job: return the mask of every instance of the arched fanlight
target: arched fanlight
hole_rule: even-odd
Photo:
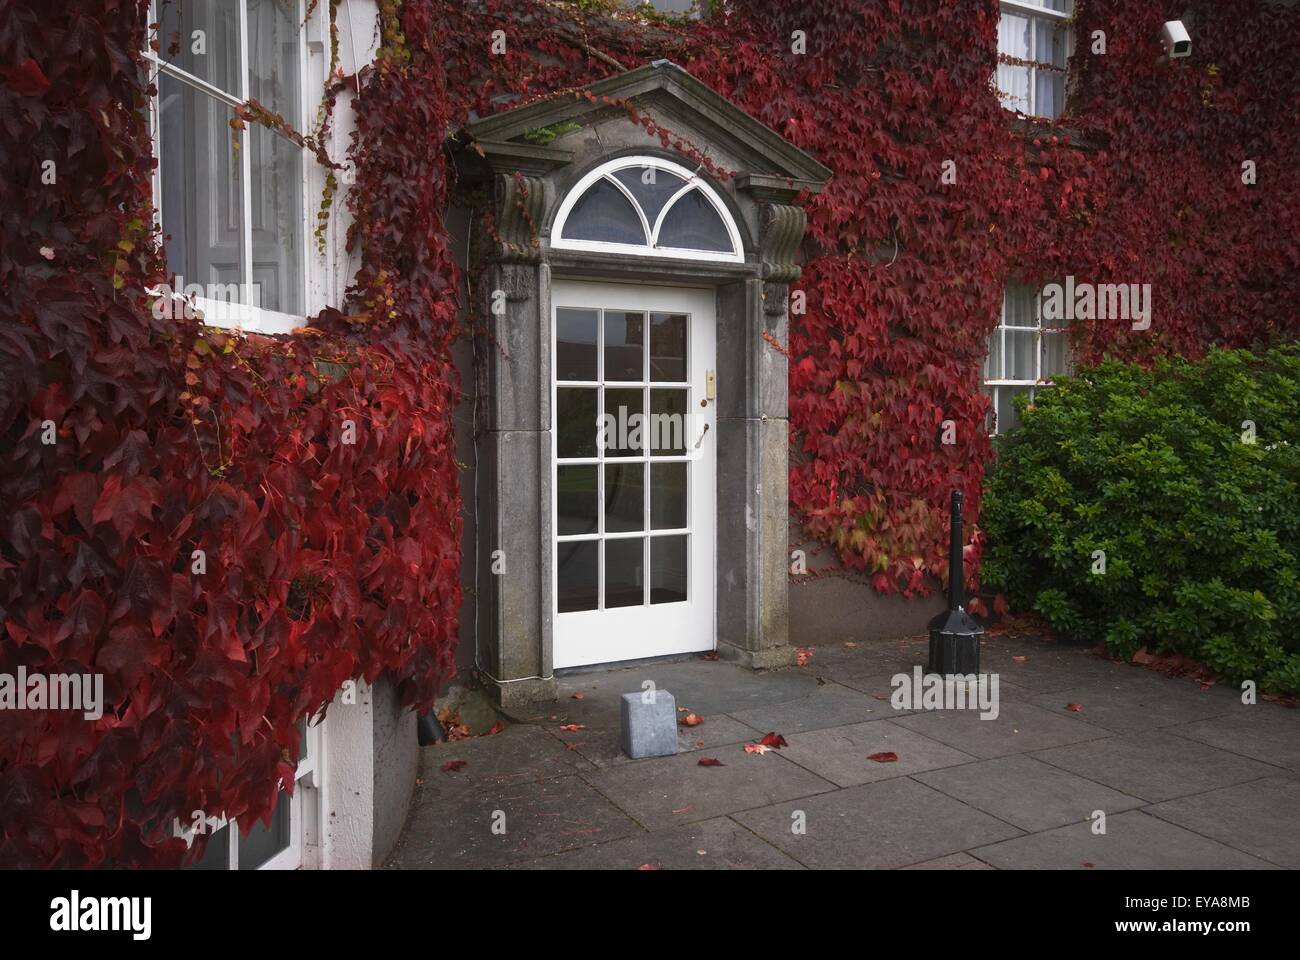
[[[628,253],[682,259],[743,262],[744,255],[739,232],[723,201],[708,183],[680,165],[655,157],[631,156],[609,161],[585,175],[564,199],[557,214],[551,244],[554,249]]]

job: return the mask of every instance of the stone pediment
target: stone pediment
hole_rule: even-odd
[[[788,202],[801,192],[819,193],[832,171],[670,61],[658,60],[646,65],[543,100],[504,111],[468,124],[459,139],[476,147],[461,154],[462,165],[468,169],[485,164],[493,172],[517,171],[526,175],[543,176],[573,162],[581,152],[578,148],[583,132],[619,114],[626,116],[625,102],[687,139],[720,166],[734,171],[736,187],[760,200]],[[563,131],[547,144],[537,143],[536,131]]]

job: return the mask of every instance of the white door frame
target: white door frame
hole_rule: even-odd
[[[704,651],[716,648],[716,399],[706,399],[706,379],[716,367],[716,293],[709,288],[556,279],[551,290],[551,380],[552,440],[550,452],[551,518],[550,556],[552,565],[550,608],[553,619],[553,661],[556,668]],[[570,381],[556,381],[556,309],[562,307],[592,307],[651,312],[689,312],[687,380],[675,382],[687,388],[687,416],[684,441],[687,467],[687,521],[688,555],[687,601],[559,613],[557,429],[556,390]],[[650,534],[649,498],[652,482],[647,474],[644,483],[643,537]],[[600,450],[583,463],[638,462],[633,458],[604,460]],[[602,521],[601,529],[585,538],[599,542],[608,540]],[[598,466],[598,501],[604,494],[603,467]],[[599,562],[601,581],[598,602],[603,607],[604,559]],[[598,412],[603,410],[604,380],[598,388]],[[601,322],[596,352],[604,350],[604,334]],[[643,563],[644,576],[650,578],[649,565]],[[658,385],[642,379],[641,387]],[[649,463],[662,462],[667,458],[654,457]]]

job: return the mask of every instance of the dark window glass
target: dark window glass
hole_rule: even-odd
[[[686,378],[687,314],[671,313],[652,313],[650,332],[650,380],[684,382]]]
[[[688,536],[684,535],[653,537],[651,543],[651,604],[686,601],[687,597],[687,546]]]
[[[606,388],[605,393],[605,405],[604,440],[606,457],[630,457],[641,456],[645,447],[643,391],[638,388],[624,388],[620,389]]]
[[[598,498],[596,465],[569,465],[557,467],[557,533],[562,536],[595,533],[597,529],[597,508]]]
[[[571,211],[563,229],[563,238],[643,245],[648,243],[638,216],[631,203],[616,186],[602,178],[591,186],[579,199]]]
[[[605,365],[604,380],[609,381],[639,381],[643,379],[643,360],[645,336],[645,313],[608,310],[604,310],[605,343]]]
[[[562,387],[556,389],[556,406],[557,456],[561,458],[595,457],[598,425],[596,413],[597,401],[597,390],[588,388],[572,388]]]
[[[644,601],[644,538],[605,540],[606,559],[605,576],[605,607],[609,608],[642,605]]]
[[[597,381],[597,339],[599,315],[598,310],[560,307],[556,311],[556,380]]]
[[[623,169],[614,173],[615,177],[626,186],[641,207],[647,221],[652,227],[663,207],[673,195],[685,185],[685,181],[673,173],[659,168],[638,166]]]
[[[560,542],[557,546],[558,613],[596,609],[598,605],[598,572],[597,568],[599,541]]]
[[[714,207],[699,190],[692,190],[679,198],[666,213],[657,241],[657,246],[672,248],[718,252],[733,252],[732,244],[723,221]]]
[[[607,464],[605,468],[605,523],[607,532],[632,532],[644,529],[643,519],[644,509],[644,463]]]

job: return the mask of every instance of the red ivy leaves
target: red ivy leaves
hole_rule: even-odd
[[[199,810],[236,817],[244,830],[270,814],[280,781],[292,785],[299,721],[329,703],[344,681],[392,676],[405,703],[427,707],[454,665],[459,589],[460,507],[451,415],[459,393],[449,348],[454,335],[456,274],[441,221],[446,185],[442,146],[428,131],[445,129],[447,102],[433,1],[410,0],[384,19],[385,43],[403,43],[409,57],[385,59],[364,80],[353,214],[362,267],[345,311],[330,310],[306,324],[315,331],[288,338],[227,336],[189,320],[155,318],[145,289],[165,276],[150,235],[152,146],[141,104],[150,70],[142,61],[147,4],[128,0],[56,9],[21,1],[0,38],[0,87],[0,204],[6,223],[0,238],[0,593],[0,671],[103,673],[105,712],[92,722],[73,712],[0,711],[0,864],[33,866],[168,865],[188,856],[171,825]],[[56,161],[56,182],[41,182],[46,158]],[[355,424],[355,444],[340,440],[344,419]],[[46,419],[56,426],[56,443],[41,443]]]

